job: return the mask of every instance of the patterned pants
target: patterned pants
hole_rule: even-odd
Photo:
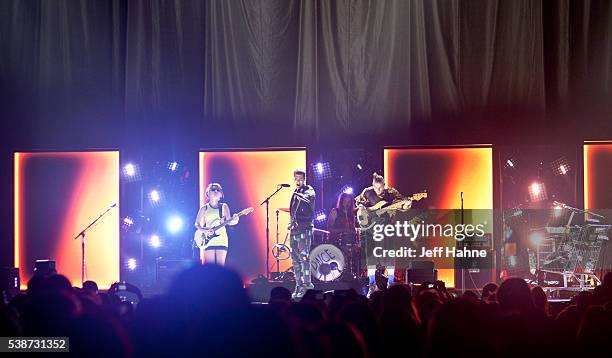
[[[293,269],[296,281],[296,287],[304,287],[311,288],[311,281],[310,262],[309,257],[312,238],[312,229],[308,229],[296,230],[292,230],[290,237],[291,256],[293,265]]]

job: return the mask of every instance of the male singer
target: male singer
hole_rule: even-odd
[[[290,242],[292,263],[296,282],[296,286],[292,296],[294,298],[302,297],[308,289],[313,289],[314,285],[311,283],[310,262],[309,257],[313,231],[313,224],[316,194],[313,188],[305,183],[306,179],[306,174],[305,170],[297,169],[293,171],[294,181],[296,187],[292,195],[290,206]]]

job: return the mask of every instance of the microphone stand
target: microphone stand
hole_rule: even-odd
[[[279,239],[279,211],[277,208],[276,213],[276,246],[278,249]],[[275,258],[276,260],[276,274],[275,276],[277,280],[280,275],[280,262],[279,257],[277,254]]]
[[[101,214],[93,221],[78,234],[73,238],[75,240],[81,237],[81,255],[82,253],[81,262],[81,273],[82,285],[85,280],[85,235],[88,230],[94,225],[113,208],[117,206],[116,202],[115,204],[111,205],[108,209]]]
[[[263,201],[258,205],[266,205],[266,246],[267,250],[266,255],[266,278],[270,281],[270,253],[269,230],[269,203],[270,199],[280,191],[284,187],[281,185],[279,185],[276,190]]]
[[[465,293],[466,289],[465,288],[465,272],[464,268],[465,264],[465,258],[461,257],[461,288],[463,293]],[[460,195],[461,203],[461,225],[464,226],[464,192],[462,191]]]

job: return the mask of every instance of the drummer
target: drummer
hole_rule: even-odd
[[[355,228],[356,209],[354,206],[354,198],[351,194],[345,193],[341,193],[337,201],[336,207],[330,211],[328,219],[328,231],[330,231],[330,238],[332,242],[336,242],[349,240],[352,244],[354,242],[356,233]]]

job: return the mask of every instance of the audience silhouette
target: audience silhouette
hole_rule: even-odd
[[[384,291],[375,292],[369,300],[353,290],[326,292],[311,290],[298,302],[292,302],[290,290],[280,287],[272,289],[268,304],[252,304],[240,276],[227,268],[211,265],[191,267],[178,274],[165,294],[142,299],[135,307],[114,294],[99,291],[96,282],[87,281],[82,289],[72,287],[68,279],[62,275],[36,276],[29,280],[26,293],[18,293],[0,308],[0,335],[7,337],[70,336],[70,354],[81,357],[113,357],[190,356],[223,357],[259,356],[318,357],[378,357],[395,355],[402,351],[404,355],[418,357],[463,356],[486,357],[587,355],[594,356],[612,356],[612,346],[607,339],[612,322],[612,273],[605,274],[601,285],[594,292],[581,292],[564,305],[550,303],[543,288],[530,286],[521,278],[508,278],[499,285],[491,282],[483,287],[482,294],[469,290],[459,297],[451,295],[442,282],[417,286],[397,284]]]

